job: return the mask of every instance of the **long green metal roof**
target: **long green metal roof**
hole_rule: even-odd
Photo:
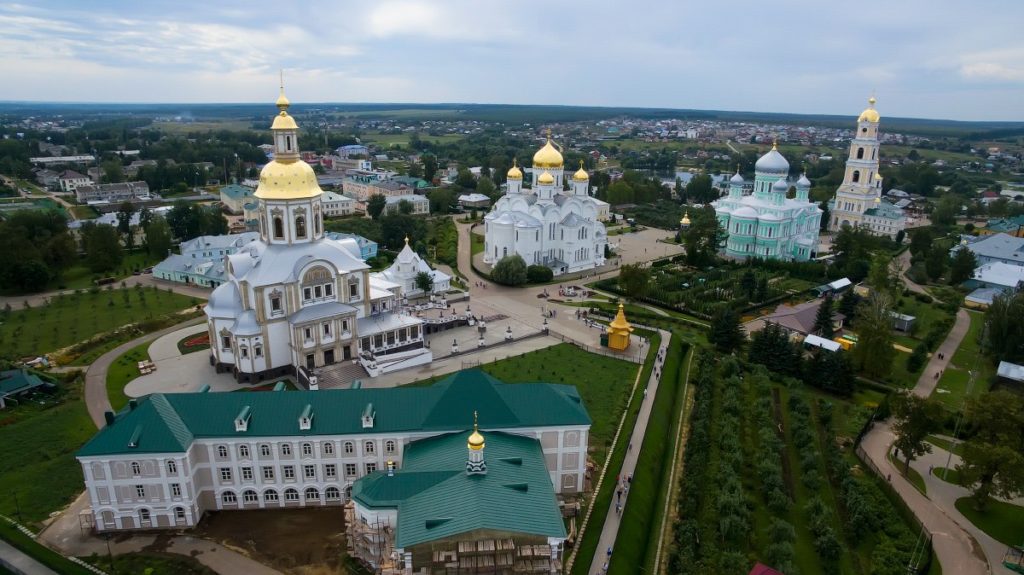
[[[429,387],[414,387],[237,393],[201,393],[155,394],[142,399],[134,409],[127,408],[118,414],[114,423],[99,431],[76,455],[80,457],[137,453],[169,453],[186,451],[195,438],[225,438],[336,435],[417,431],[452,431],[471,428],[475,410],[491,429],[567,425],[589,425],[591,421],[574,386],[547,383],[505,384],[480,370],[474,369],[458,372]],[[298,420],[307,405],[312,407],[312,427],[307,430],[300,430]],[[246,431],[236,431],[235,418],[247,405],[250,409]],[[374,424],[371,430],[362,428],[362,414],[373,403]]]
[[[352,493],[354,499],[367,508],[397,508],[396,546],[402,548],[478,530],[491,530],[551,537],[566,537],[566,532],[540,444],[536,439],[506,433],[482,431],[486,439],[485,455],[487,472],[481,475],[466,474],[467,442],[470,430],[416,441],[407,447],[404,454],[404,467],[389,477],[386,472],[376,472],[355,481]],[[481,424],[489,423],[482,418]]]

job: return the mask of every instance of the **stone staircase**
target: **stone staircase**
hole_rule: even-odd
[[[365,380],[370,376],[361,364],[350,360],[323,367],[318,369],[318,383],[320,389],[331,389],[348,388],[352,382],[358,379]]]

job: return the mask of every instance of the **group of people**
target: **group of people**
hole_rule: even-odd
[[[487,286],[486,282],[480,281],[475,281],[473,286],[485,289],[487,288]]]

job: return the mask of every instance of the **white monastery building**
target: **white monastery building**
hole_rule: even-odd
[[[556,276],[595,268],[604,264],[607,241],[605,226],[600,220],[608,214],[608,204],[590,195],[589,175],[582,167],[572,175],[571,182],[563,181],[565,171],[563,157],[552,143],[549,134],[547,143],[534,155],[532,168],[533,188],[523,188],[523,172],[516,164],[507,172],[507,191],[484,218],[485,232],[484,262],[493,266],[504,257],[519,254],[528,265],[543,265],[551,269]]]
[[[879,148],[878,129],[880,116],[875,107],[876,99],[872,97],[868,100],[869,106],[858,117],[855,137],[852,141],[843,182],[830,206],[831,213],[830,230],[837,231],[844,226],[864,227],[876,234],[893,238],[906,226],[906,219],[902,209],[882,200],[883,180],[879,172]]]
[[[402,294],[400,285],[370,277],[368,265],[361,259],[359,245],[352,239],[337,241],[325,237],[323,195],[313,169],[299,157],[297,125],[287,111],[290,104],[282,89],[276,104],[280,111],[272,123],[274,159],[263,167],[254,196],[258,203],[259,238],[226,258],[227,280],[212,292],[206,310],[211,346],[211,363],[219,371],[231,371],[239,381],[253,381],[313,369],[341,361],[358,360],[372,375],[431,362],[433,354],[424,347],[423,320],[399,312]]]

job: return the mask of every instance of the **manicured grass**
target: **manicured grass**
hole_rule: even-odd
[[[938,478],[949,483],[969,488],[970,487],[964,484],[964,480],[958,470],[954,468],[937,467],[933,471],[933,475]]]
[[[965,497],[959,499],[955,502],[956,509],[975,525],[996,540],[1007,545],[1019,545],[1024,543],[1024,507],[989,499],[984,511],[978,511],[972,498]]]
[[[927,441],[935,446],[960,456],[962,456],[964,451],[963,442],[959,442],[954,445],[953,442],[947,439],[933,435],[929,435],[926,439]]]
[[[624,500],[625,504],[610,568],[611,572],[627,572],[633,567],[643,565],[647,573],[653,569],[664,512],[665,499],[672,487],[668,483],[679,433],[685,385],[685,360],[687,355],[679,338],[673,336],[657,393],[654,398],[643,445],[633,447],[641,449],[628,495]]]
[[[76,205],[78,206],[72,206],[70,210],[73,215],[78,219],[93,219],[99,217],[99,215],[95,208],[88,206]]]
[[[99,568],[111,573],[122,573],[158,575],[216,575],[215,571],[204,565],[194,558],[172,553],[143,552],[114,555],[114,569],[111,570],[108,556],[96,555],[83,559]]]
[[[596,552],[602,530],[611,501],[615,494],[616,477],[620,474],[630,438],[631,431],[635,426],[638,415],[644,387],[644,382],[648,381],[653,368],[654,354],[649,354],[639,376],[639,381],[624,418],[622,430],[618,440],[597,494],[588,504],[592,510],[587,528],[577,543],[577,549],[571,574],[578,575],[587,574]],[[660,347],[660,334],[638,329],[635,333],[641,333],[650,339],[651,350]],[[627,389],[633,384],[634,379],[629,379]],[[600,477],[599,472],[595,479]]]
[[[969,396],[976,396],[988,391],[988,383],[992,378],[994,367],[981,352],[979,339],[984,326],[984,314],[977,312],[968,312],[970,316],[970,326],[963,340],[951,359],[951,363],[940,379],[933,396],[954,411],[960,410],[968,393],[968,387],[970,379],[969,370],[975,370],[975,380]]]
[[[114,411],[119,411],[128,404],[129,398],[124,392],[125,386],[131,381],[141,375],[137,362],[151,360],[147,350],[153,341],[148,341],[130,349],[112,362],[108,371],[106,383],[107,394]]]
[[[24,523],[29,524],[45,519],[49,514],[70,502],[82,489],[82,476],[81,467],[74,458],[74,452],[97,432],[81,397],[82,385],[80,380],[70,384],[60,384],[66,390],[63,403],[7,425],[0,421],[0,512],[14,519],[19,508]]]
[[[93,575],[91,571],[73,562],[44,546],[15,528],[15,527],[6,521],[0,519],[0,538],[52,570],[63,575]],[[0,567],[0,573],[9,572]]]
[[[609,357],[591,354],[571,344],[563,343],[481,366],[483,370],[507,383],[538,382],[561,383],[575,385],[593,422],[590,434],[590,452],[597,465],[603,464],[637,372],[637,364]]]
[[[908,473],[904,473],[905,461],[901,458],[896,460],[891,453],[888,456],[889,460],[897,469],[900,474],[904,477],[919,491],[923,494],[927,495],[927,490],[925,482],[919,472],[912,467],[909,468]]]
[[[183,355],[190,353],[206,350],[210,348],[209,333],[204,331],[183,337],[176,344],[178,351]]]
[[[53,278],[46,287],[47,291],[70,289],[89,289],[95,285],[95,280],[99,278],[112,277],[122,280],[132,276],[134,271],[140,271],[145,268],[152,266],[159,262],[161,258],[155,258],[138,249],[125,255],[122,261],[115,270],[101,273],[92,272],[83,260],[67,269],[60,278]]]
[[[194,302],[192,298],[151,288],[118,288],[110,290],[98,290],[55,297],[48,305],[12,311],[0,326],[0,355],[13,358],[49,353],[124,325],[151,319],[186,308]]]
[[[471,251],[472,255],[475,255],[479,253],[483,252],[485,245],[485,236],[475,233],[470,234],[472,242]]]

